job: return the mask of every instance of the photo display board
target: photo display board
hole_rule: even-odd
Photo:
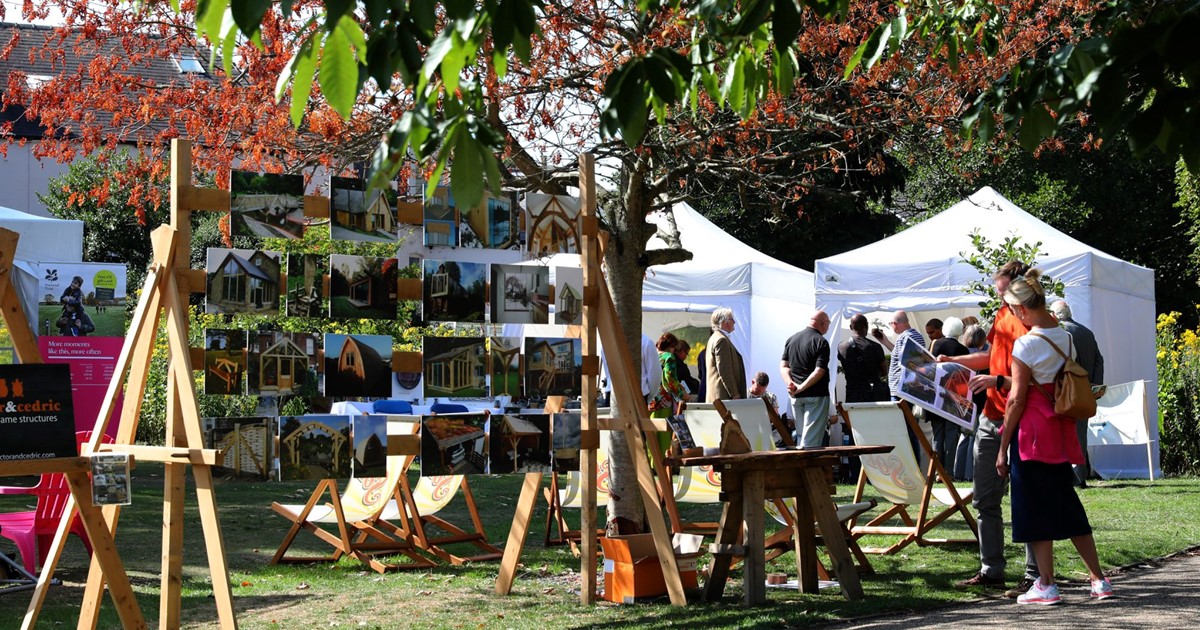
[[[391,395],[392,337],[385,335],[350,335],[327,333],[325,337],[324,393],[333,397],[387,397]]]
[[[486,378],[486,339],[473,337],[428,337],[423,338],[424,386],[424,398],[446,397],[451,398],[477,398],[489,396]]]
[[[0,461],[13,461],[73,457],[77,455],[70,370],[66,364],[28,364],[24,365],[0,365],[0,429],[4,437],[0,441]]]
[[[223,465],[214,467],[214,473],[226,476],[255,478],[265,480],[275,480],[279,477],[278,464],[279,460],[276,445],[279,429],[278,419],[271,416],[254,417],[227,417],[202,419],[204,438],[206,448],[223,450],[225,454]]]
[[[247,331],[238,329],[206,329],[204,345],[204,394],[209,395],[242,395],[246,393],[245,378],[247,363]]]
[[[398,225],[395,202],[396,196],[394,190],[376,191],[373,195],[367,196],[367,183],[364,179],[333,177],[330,185],[331,237],[340,240],[363,242],[396,242],[398,238]]]
[[[398,262],[395,258],[373,257],[335,254],[330,258],[330,316],[334,318],[371,319],[396,319],[398,304],[397,294]]]

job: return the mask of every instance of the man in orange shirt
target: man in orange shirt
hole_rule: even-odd
[[[954,362],[976,371],[987,368],[990,374],[973,376],[969,384],[972,394],[987,390],[987,400],[979,419],[974,452],[973,505],[977,509],[981,567],[973,577],[956,584],[960,587],[975,587],[1003,588],[1005,583],[1004,531],[1001,503],[1007,488],[1007,479],[1000,477],[995,467],[1008,392],[1011,388],[1011,369],[1012,353],[1015,340],[1026,333],[1027,329],[1012,312],[1007,304],[1003,304],[995,316],[988,338],[990,346],[987,350],[963,356],[938,355],[939,362]],[[1003,295],[1012,280],[1025,275],[1030,266],[1014,260],[1004,265],[992,276],[997,295]],[[1031,550],[1027,545],[1025,576],[1017,587],[1008,591],[1013,598],[1025,591],[1039,575]]]

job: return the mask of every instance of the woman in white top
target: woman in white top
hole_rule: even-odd
[[[1107,598],[1113,594],[1111,584],[1102,575],[1092,531],[1083,507],[1075,491],[1071,464],[1083,461],[1082,452],[1075,430],[1075,419],[1054,413],[1054,380],[1065,361],[1056,348],[1073,357],[1074,349],[1070,336],[1046,309],[1045,293],[1039,280],[1040,272],[1033,268],[1022,278],[1014,279],[1002,297],[1029,332],[1016,340],[1013,350],[1012,385],[1008,398],[996,467],[1000,477],[1012,476],[1012,540],[1031,544],[1041,577],[1018,600],[1019,604],[1053,605],[1062,602],[1054,580],[1053,540],[1071,539],[1089,571],[1092,597]]]

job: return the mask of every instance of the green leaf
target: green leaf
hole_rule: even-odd
[[[356,20],[350,15],[345,15],[337,22],[337,28],[343,32],[356,52],[357,55],[360,59],[365,57],[365,53],[367,49],[367,44],[363,30]]]
[[[263,18],[272,5],[271,0],[231,0],[230,5],[233,18],[240,30],[248,36],[259,32]]]
[[[377,28],[382,24],[384,20],[390,18],[391,3],[387,0],[363,0],[363,4],[368,23],[373,29]]]
[[[437,19],[436,14],[437,3],[426,0],[411,0],[409,6],[413,23],[417,28],[425,33],[432,35],[435,31]]]
[[[479,204],[483,196],[483,159],[481,152],[484,148],[462,129],[458,134],[454,149],[453,161],[451,165],[451,192],[454,196],[456,204],[461,208],[472,208]]]
[[[673,103],[677,98],[676,85],[670,67],[655,55],[645,57],[643,65],[645,74],[658,100],[664,103]]]
[[[311,92],[316,65],[316,52],[313,36],[309,36],[302,45],[295,58],[295,68],[292,80],[292,101],[290,109],[291,121],[296,128],[300,127],[307,108],[308,99]]]
[[[330,106],[344,118],[349,119],[357,96],[358,80],[358,65],[354,57],[350,41],[342,29],[335,29],[327,35],[324,43],[318,77],[322,91]]]
[[[774,69],[776,81],[776,88],[782,97],[788,98],[794,90],[795,78],[795,65],[796,60],[794,50],[788,50],[781,55],[778,49],[775,52],[774,65]]]
[[[355,0],[324,0],[325,13],[326,17],[326,28],[331,30],[341,19],[344,16],[353,15],[351,10],[355,4]]]
[[[843,80],[848,81],[856,68],[860,65],[870,40],[863,42],[858,46],[848,62],[843,75]]]
[[[502,79],[506,76],[508,67],[507,58],[507,52],[500,50],[498,50],[493,53],[492,62],[493,60],[493,66],[498,78]]]
[[[458,88],[462,70],[464,66],[468,52],[466,43],[462,40],[458,32],[453,32],[450,37],[451,43],[451,48],[444,56],[440,65],[441,77],[448,93],[453,94]]]
[[[1028,150],[1036,149],[1042,140],[1052,134],[1055,128],[1054,120],[1044,106],[1038,104],[1031,108],[1025,115],[1022,120],[1019,138],[1021,145]]]
[[[486,169],[489,187],[493,194],[498,197],[503,195],[503,179],[499,167],[499,161],[491,150],[483,153],[484,162]]]
[[[772,18],[772,32],[776,50],[788,48],[794,45],[802,25],[800,9],[795,0],[774,0],[774,10]]]
[[[725,80],[722,90],[722,98],[729,102],[730,108],[736,111],[741,110],[745,102],[745,66],[742,54],[739,52],[731,61],[726,72]]]
[[[868,41],[868,50],[871,51],[865,66],[869,69],[874,66],[882,57],[887,50],[888,41],[892,30],[892,26],[890,22],[886,22],[875,29]]]

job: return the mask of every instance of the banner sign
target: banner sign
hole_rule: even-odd
[[[0,436],[0,461],[9,461],[74,457],[77,453],[69,367],[65,365],[50,365],[28,364],[24,365],[0,365]]]
[[[87,431],[93,429],[113,375],[124,341],[122,337],[44,337],[38,337],[38,345],[45,364],[64,364],[70,367],[70,384],[75,415],[80,419],[74,430]],[[106,433],[115,437],[123,404],[123,392],[119,392]]]

